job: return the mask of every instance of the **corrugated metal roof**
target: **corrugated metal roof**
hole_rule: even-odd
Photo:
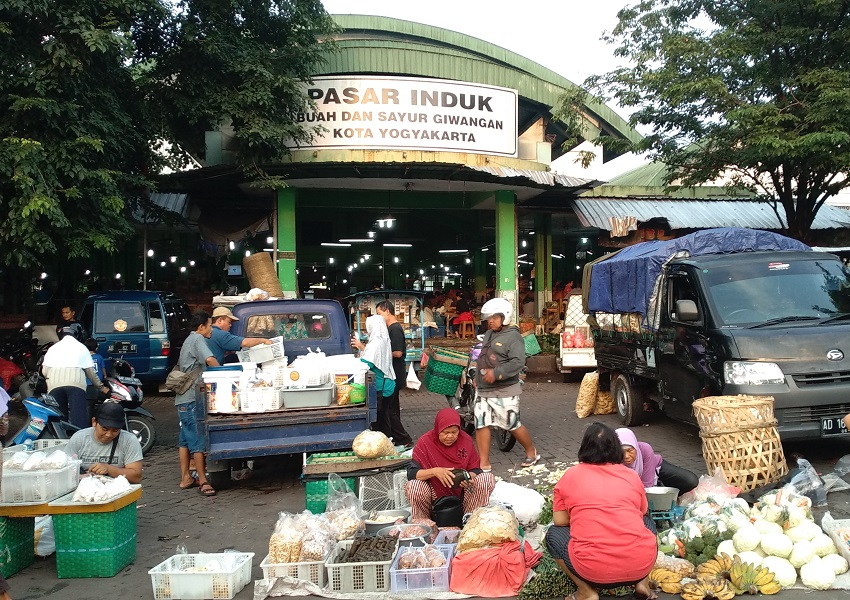
[[[183,193],[151,193],[150,198],[151,202],[166,210],[177,213],[188,219],[188,209],[187,194]]]
[[[779,229],[783,227],[768,203],[744,200],[679,200],[656,198],[651,199],[603,198],[580,198],[572,201],[576,214],[584,226],[593,227],[610,231],[612,227],[611,218],[635,217],[639,223],[656,218],[666,219],[672,229],[702,229],[720,227],[744,227],[756,229]],[[850,211],[830,206],[824,205],[815,217],[812,229],[850,228]],[[780,214],[785,217],[780,207]]]
[[[504,166],[482,165],[484,166],[469,165],[469,168],[479,171],[488,173],[497,177],[510,178],[519,177],[531,180],[541,185],[555,186],[555,185],[572,188],[588,187],[594,180],[573,177],[550,171],[541,171],[526,169],[515,169],[510,167]]]

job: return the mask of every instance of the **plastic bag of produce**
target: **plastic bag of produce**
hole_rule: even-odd
[[[414,547],[407,546],[401,548],[400,551],[398,565],[399,569],[419,569],[428,567],[428,560],[423,549]]]
[[[52,519],[51,515],[41,516],[35,518],[34,537],[34,554],[41,557],[47,557],[55,552],[55,537]]]
[[[457,550],[458,554],[472,550],[497,546],[507,542],[519,540],[518,529],[519,525],[516,518],[512,512],[500,506],[486,506],[475,510],[466,524],[459,537]]]
[[[295,527],[295,523],[292,515],[288,513],[281,513],[269,542],[269,559],[272,564],[292,563],[299,562],[301,555],[304,538],[304,534]]]
[[[596,405],[593,412],[594,415],[604,415],[616,413],[616,408],[611,391],[600,391],[597,392],[597,398]]]
[[[587,374],[583,377],[576,401],[576,413],[579,418],[585,418],[591,415],[596,407],[599,380],[599,376],[597,372],[592,372]]]
[[[818,507],[827,505],[827,492],[823,481],[819,476],[814,468],[808,460],[800,458],[797,461],[797,467],[792,473],[789,485],[798,494],[803,495],[811,499],[813,506]]]
[[[738,487],[728,484],[725,479],[722,469],[718,467],[713,475],[704,475],[700,476],[698,485],[695,489],[680,496],[679,501],[680,505],[686,505],[699,500],[703,500],[710,496],[715,497],[719,499],[736,497],[741,491]]]
[[[374,459],[395,454],[395,448],[390,439],[384,433],[370,430],[365,430],[356,436],[352,443],[352,448],[354,452],[359,458],[368,459]]]
[[[506,504],[512,507],[517,519],[527,530],[536,526],[545,503],[545,498],[535,490],[501,480],[497,482],[490,498],[490,502]]]

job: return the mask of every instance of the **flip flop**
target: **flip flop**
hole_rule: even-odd
[[[199,492],[204,496],[211,497],[216,496],[217,492],[207,481],[199,485]]]
[[[536,454],[534,458],[526,457],[520,464],[521,468],[528,468],[538,463],[542,458],[540,454]]]
[[[198,486],[197,480],[192,480],[194,481],[190,484],[185,486],[181,484],[179,485],[180,489],[185,490]]]

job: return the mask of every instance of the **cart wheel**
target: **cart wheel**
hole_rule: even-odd
[[[630,427],[641,424],[645,420],[646,416],[644,409],[644,403],[646,396],[644,391],[638,387],[632,384],[627,376],[623,374],[619,374],[612,382],[611,388],[616,404],[618,413],[623,423],[626,427]]]

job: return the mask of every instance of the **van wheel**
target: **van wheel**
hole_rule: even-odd
[[[644,420],[646,416],[644,409],[644,402],[646,398],[645,392],[636,386],[632,385],[627,376],[623,374],[619,374],[612,382],[611,388],[615,400],[618,413],[624,425],[629,427],[641,424]]]

